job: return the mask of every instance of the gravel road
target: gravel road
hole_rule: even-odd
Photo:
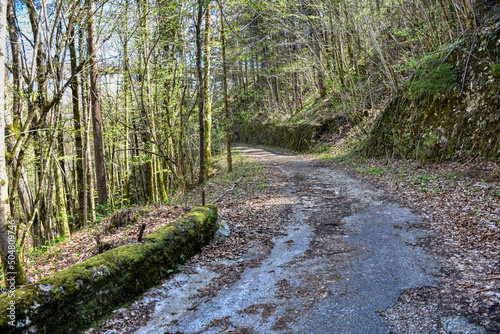
[[[416,304],[401,299],[402,293],[437,286],[436,274],[440,269],[439,260],[424,251],[422,245],[427,237],[421,218],[377,187],[330,165],[294,156],[279,155],[255,148],[239,147],[241,151],[254,159],[263,160],[279,169],[287,179],[285,192],[288,203],[288,217],[279,223],[285,233],[274,238],[268,251],[264,251],[264,245],[252,247],[241,259],[221,261],[220,266],[245,266],[237,280],[219,290],[215,296],[208,296],[198,293],[223,274],[201,266],[190,272],[179,274],[162,286],[164,296],[158,301],[149,322],[135,333],[406,333],[487,333],[484,329],[471,323],[459,315],[442,315],[424,303]],[[230,233],[233,222],[226,222],[226,233]]]

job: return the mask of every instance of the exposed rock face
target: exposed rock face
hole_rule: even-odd
[[[365,150],[370,155],[390,155],[420,159],[440,160],[445,159],[454,159],[470,155],[480,155],[487,158],[500,159],[500,21],[497,17],[495,22],[487,26],[477,33],[451,46],[440,55],[442,60],[438,62],[434,70],[435,78],[427,72],[427,77],[417,76],[407,86],[389,105],[376,122],[370,138],[366,143]],[[446,68],[452,69],[448,73],[444,72]],[[439,79],[444,83],[439,88]],[[441,76],[435,74],[442,71]]]
[[[336,117],[323,121],[322,124],[309,124],[307,123],[294,125],[284,124],[278,125],[271,122],[263,122],[259,120],[253,120],[245,124],[237,124],[233,130],[235,134],[234,140],[250,144],[274,146],[290,149],[301,152],[307,151],[313,148],[321,139],[323,133],[338,133],[340,126],[348,123],[344,116],[337,116]]]
[[[240,141],[251,144],[278,146],[299,151],[306,151],[311,148],[316,141],[320,138],[322,126],[316,125],[300,125],[296,126],[278,125],[267,123],[252,122],[241,127],[237,140]]]

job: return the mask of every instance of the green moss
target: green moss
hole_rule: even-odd
[[[423,66],[415,70],[416,79],[409,83],[410,90],[414,93],[425,93],[430,94],[443,93],[449,90],[456,83],[456,74],[449,63],[444,63],[442,58],[434,57],[425,58],[422,65]]]
[[[32,285],[26,286],[16,291],[15,297],[16,305],[16,319],[20,324],[28,321],[37,327],[37,333],[69,333],[80,332],[92,323],[110,313],[114,307],[125,303],[148,289],[173,272],[179,263],[183,263],[211,239],[217,228],[217,209],[213,204],[208,206],[195,208],[193,212],[143,238],[144,242],[140,244],[130,244],[116,248],[49,276]],[[0,295],[0,332],[5,333],[24,332],[23,328],[9,327],[6,309],[9,304],[8,294]]]

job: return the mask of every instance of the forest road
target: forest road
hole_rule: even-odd
[[[388,317],[386,311],[394,306],[404,290],[438,284],[435,275],[440,266],[421,246],[426,235],[420,217],[391,199],[383,190],[346,172],[323,163],[299,157],[274,154],[257,148],[239,147],[242,152],[253,159],[264,160],[279,169],[286,176],[287,188],[283,191],[291,200],[287,218],[282,223],[285,234],[274,238],[272,250],[263,256],[258,247],[254,247],[239,260],[224,261],[223,265],[231,266],[243,262],[254,263],[245,268],[238,280],[221,290],[213,297],[204,297],[197,293],[219,274],[202,267],[191,273],[177,275],[163,287],[168,290],[167,297],[156,305],[156,310],[147,324],[135,333],[387,333],[391,332],[412,333],[483,333],[484,331],[460,318],[420,319],[416,315],[416,324],[403,315]],[[406,319],[404,323],[397,319]]]

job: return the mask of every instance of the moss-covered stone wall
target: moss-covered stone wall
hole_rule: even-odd
[[[287,125],[288,124],[279,125],[269,122],[264,123],[257,121],[253,121],[243,124],[237,124],[233,129],[235,136],[234,140],[240,142],[257,145],[262,145],[275,146],[290,149],[301,152],[310,150],[320,139],[325,132],[330,132],[337,133],[339,128],[339,123],[343,121],[343,117],[338,119],[325,121],[323,124],[309,124]]]
[[[11,295],[7,293],[0,296],[0,333],[78,333],[108,314],[115,308],[126,303],[157,284],[175,270],[176,266],[192,256],[212,239],[217,229],[217,209],[215,205],[210,204],[202,207],[196,207],[188,214],[165,227],[145,236],[142,242],[119,247],[49,276],[31,285],[26,285]]]
[[[417,77],[396,97],[379,117],[365,146],[365,152],[371,155],[387,155],[424,160],[446,160],[475,155],[496,159],[500,159],[500,74],[496,72],[500,62],[500,22],[498,20],[475,35],[469,37],[445,53],[437,64],[441,70],[445,64],[451,70],[446,79],[454,79],[443,91],[436,91],[436,79],[448,84],[443,78]],[[426,84],[433,89],[425,89]]]

